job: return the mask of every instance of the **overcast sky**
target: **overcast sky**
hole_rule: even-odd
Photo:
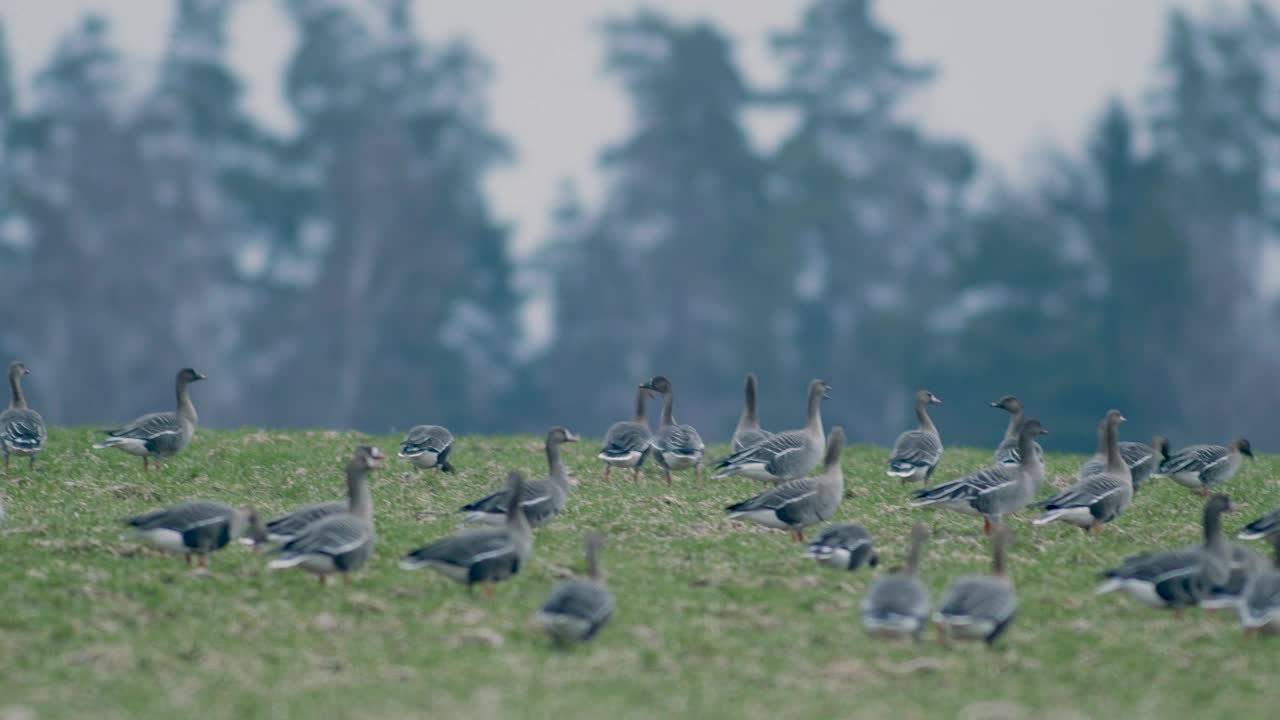
[[[1167,9],[1174,4],[1199,13],[1232,0],[894,0],[877,2],[879,16],[897,32],[908,60],[933,62],[941,72],[930,92],[912,107],[928,128],[969,139],[993,168],[1016,177],[1025,173],[1037,152],[1054,145],[1077,147],[1106,97],[1116,94],[1135,101],[1154,74]],[[630,0],[417,0],[417,18],[424,34],[432,39],[465,34],[495,66],[492,101],[494,123],[515,145],[519,159],[492,180],[493,197],[502,216],[515,224],[517,251],[527,251],[542,236],[559,177],[573,177],[589,200],[599,196],[594,169],[597,151],[626,131],[626,106],[615,85],[601,74],[601,43],[594,24],[603,14],[628,12],[641,4]],[[173,0],[0,0],[0,11],[23,83],[47,58],[57,37],[88,10],[100,10],[112,18],[114,37],[141,69],[153,66],[163,51]],[[249,106],[271,125],[287,131],[291,121],[280,94],[280,70],[295,41],[277,0],[241,0],[232,27],[232,61],[248,83]],[[754,82],[773,80],[765,39],[767,31],[793,25],[805,3],[801,0],[651,0],[645,4],[682,18],[707,17],[736,38],[737,57]],[[769,143],[767,130],[761,129],[758,142]]]

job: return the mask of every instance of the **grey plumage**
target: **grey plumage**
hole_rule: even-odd
[[[928,617],[930,606],[930,599],[928,590],[916,575],[925,544],[929,536],[929,529],[922,523],[917,523],[912,529],[910,553],[906,565],[875,581],[868,589],[860,605],[861,621],[866,632],[873,637],[918,639]]]
[[[548,477],[521,483],[521,505],[530,527],[541,527],[561,512],[566,505],[570,490],[569,476],[561,455],[561,444],[577,442],[577,437],[565,427],[554,427],[546,434],[545,449],[549,471]],[[460,512],[466,512],[465,521],[502,524],[508,515],[509,487],[505,488],[460,508]]]
[[[1226,581],[1210,588],[1200,602],[1200,606],[1209,609],[1217,609],[1234,608],[1242,600],[1251,577],[1271,568],[1271,563],[1261,556],[1242,546],[1229,543],[1228,576]]]
[[[365,446],[360,448],[345,469],[348,493],[346,502],[333,501],[309,504],[284,515],[274,518],[267,522],[268,539],[275,543],[284,543],[293,539],[307,527],[320,520],[334,515],[357,512],[360,499],[361,485],[352,479],[352,474],[368,472],[367,461],[376,449]],[[380,454],[378,458],[373,458],[376,462],[381,460]]]
[[[654,433],[651,443],[655,461],[663,470],[668,485],[672,484],[672,472],[690,468],[695,469],[695,477],[701,478],[701,466],[705,450],[705,446],[699,434],[692,426],[678,424],[673,415],[674,393],[673,386],[667,378],[662,376],[655,376],[639,387],[661,394],[663,399],[662,415],[658,430]]]
[[[1280,507],[1248,524],[1237,533],[1238,539],[1249,540],[1259,539],[1280,533]]]
[[[16,360],[10,364],[8,377],[11,391],[11,399],[8,408],[0,413],[0,448],[3,452],[5,466],[8,467],[11,454],[29,457],[31,466],[34,466],[36,457],[44,448],[47,437],[47,430],[41,415],[28,407],[21,383],[21,378],[30,372],[22,362]]]
[[[1039,526],[1059,521],[1066,522],[1087,531],[1091,529],[1100,534],[1103,525],[1117,518],[1132,502],[1133,490],[1131,471],[1120,454],[1117,436],[1118,426],[1126,420],[1117,410],[1110,410],[1099,426],[1099,454],[1107,458],[1106,463],[1090,475],[1081,475],[1071,487],[1041,503],[1046,511],[1032,523]]]
[[[606,432],[601,449],[597,456],[605,465],[605,477],[607,481],[612,467],[632,468],[637,479],[639,470],[652,449],[652,434],[648,425],[645,410],[646,401],[650,394],[649,390],[642,387],[637,389],[637,394],[635,411],[631,420],[615,422]]]
[[[1006,559],[1009,530],[1007,526],[1001,526],[996,533],[993,545],[993,571],[991,575],[974,575],[964,576],[952,582],[944,591],[940,599],[938,611],[933,615],[942,639],[981,640],[991,645],[1006,631],[1014,619],[1018,605],[1018,596],[1007,574]]]
[[[191,556],[199,556],[201,566],[205,566],[205,556],[224,547],[232,541],[249,533],[258,538],[265,537],[265,529],[254,510],[233,508],[220,502],[198,500],[181,502],[163,509],[132,517],[123,521],[130,529],[129,536],[138,538],[168,552],[185,555],[189,565]]]
[[[1161,457],[1158,440],[1151,445],[1129,441],[1119,442],[1118,447],[1121,457],[1129,469],[1135,495],[1143,482],[1154,474],[1160,463]],[[1097,454],[1081,465],[1076,476],[1082,478],[1100,474],[1105,470],[1106,457],[1100,454]]]
[[[602,565],[599,555],[603,547],[604,536],[596,531],[590,531],[585,542],[585,549],[589,577],[568,579],[558,584],[551,592],[538,615],[539,625],[560,645],[590,640],[611,618],[615,608],[614,597],[605,587]]]
[[[754,374],[750,373],[746,376],[744,387],[744,408],[731,439],[731,451],[736,452],[761,443],[770,438],[773,434],[762,429],[759,417],[757,403],[757,382]]]
[[[809,545],[806,556],[814,558],[818,564],[844,570],[856,570],[864,566],[875,568],[878,563],[878,557],[874,549],[872,536],[862,525],[855,523],[838,523],[824,527]]]
[[[192,438],[198,423],[198,418],[187,388],[190,384],[207,378],[206,376],[188,367],[178,371],[175,381],[175,391],[177,398],[177,411],[146,414],[123,426],[106,431],[107,438],[94,445],[94,449],[115,448],[130,454],[143,457],[145,470],[150,457],[163,458],[172,456],[185,448]]]
[[[453,446],[454,438],[449,429],[436,425],[419,425],[410,429],[402,441],[399,456],[408,459],[413,466],[424,469],[436,468],[443,472],[453,472],[454,468],[449,461],[449,456]]]
[[[777,529],[787,529],[795,541],[803,540],[802,529],[828,519],[836,513],[843,495],[843,477],[839,458],[845,443],[844,429],[835,427],[827,441],[822,473],[817,477],[797,479],[777,486],[745,501],[729,506],[727,510],[731,519],[741,519]]]
[[[995,462],[1002,464],[1016,465],[1020,464],[1021,458],[1018,441],[1019,431],[1024,420],[1024,410],[1020,401],[1014,395],[1007,395],[992,403],[991,407],[1003,409],[1011,415],[1004,437],[994,452]],[[1043,451],[1039,443],[1033,443],[1035,459],[1039,464],[1043,465]]]
[[[1239,438],[1230,442],[1227,446],[1213,445],[1193,445],[1167,455],[1160,464],[1159,473],[1190,489],[1199,491],[1203,495],[1207,495],[1212,487],[1223,483],[1230,479],[1240,467],[1243,456],[1253,457],[1251,446],[1247,439]]]
[[[916,393],[915,412],[918,423],[917,429],[905,431],[898,436],[888,462],[887,475],[902,478],[904,482],[911,480],[928,481],[942,458],[943,448],[939,434],[927,411],[927,404],[942,404],[940,400],[930,391],[922,390]]]
[[[1246,632],[1261,632],[1271,635],[1280,634],[1280,532],[1271,532],[1268,536],[1272,544],[1273,555],[1272,566],[1266,569],[1262,569],[1250,577],[1240,600],[1236,605],[1238,616]]]
[[[822,459],[824,451],[824,439],[821,415],[821,401],[829,396],[830,386],[822,380],[816,379],[809,383],[807,401],[807,422],[803,428],[775,434],[761,442],[715,461],[716,478],[739,475],[763,481],[779,483],[803,477]]]

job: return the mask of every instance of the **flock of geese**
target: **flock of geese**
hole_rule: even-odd
[[[1238,533],[1239,539],[1268,539],[1273,547],[1273,562],[1226,540],[1221,515],[1234,509],[1228,496],[1210,493],[1232,477],[1252,451],[1248,440],[1236,439],[1225,445],[1194,445],[1174,452],[1163,437],[1149,444],[1118,441],[1121,412],[1110,409],[1100,423],[1098,453],[1080,467],[1074,484],[1049,498],[1037,500],[1046,473],[1039,438],[1048,432],[1039,420],[1027,417],[1017,397],[1006,396],[990,405],[1010,413],[1009,424],[989,466],[957,478],[928,486],[943,457],[943,443],[927,408],[942,401],[924,389],[914,397],[918,426],[899,435],[886,465],[887,475],[928,485],[913,492],[912,507],[933,507],[983,518],[984,533],[992,537],[992,573],[963,576],[950,583],[934,607],[918,572],[930,531],[923,522],[913,526],[906,563],[875,580],[859,606],[864,627],[873,637],[918,639],[931,618],[942,642],[976,639],[991,644],[1005,632],[1016,615],[1019,600],[1005,561],[1011,534],[1004,517],[1032,506],[1040,511],[1032,526],[1062,522],[1094,534],[1122,516],[1147,478],[1164,476],[1205,496],[1202,541],[1187,547],[1136,555],[1103,572],[1098,594],[1121,590],[1148,605],[1180,612],[1191,607],[1235,609],[1246,632],[1280,633],[1280,508],[1253,522]],[[206,567],[208,555],[237,541],[270,551],[269,569],[299,568],[317,576],[321,584],[336,573],[345,582],[372,557],[376,536],[368,473],[384,467],[385,456],[375,447],[360,446],[346,466],[347,500],[312,504],[266,522],[252,510],[204,500],[184,502],[126,520],[131,535]],[[754,375],[746,376],[744,409],[732,437],[730,454],[709,464],[714,477],[742,476],[771,484],[768,490],[725,508],[729,518],[786,531],[800,543],[806,530],[834,517],[845,495],[840,458],[846,438],[839,426],[825,434],[820,407],[832,388],[820,379],[809,383],[805,426],[776,434],[760,427]],[[501,489],[460,508],[465,529],[404,554],[401,569],[430,568],[472,590],[478,584],[490,597],[494,584],[516,576],[530,559],[534,529],[550,523],[567,506],[571,484],[561,447],[579,439],[565,427],[553,427],[546,435],[547,478],[529,480],[512,471]],[[690,469],[700,478],[706,449],[696,429],[674,420],[674,386],[659,375],[639,385],[633,418],[611,425],[598,455],[607,481],[613,468],[630,469],[635,480],[650,456],[671,485],[673,474]],[[606,538],[590,530],[585,541],[588,577],[563,581],[551,591],[537,618],[558,644],[590,639],[610,620],[616,603],[605,585],[600,556]],[[186,367],[176,374],[176,410],[147,414],[109,432],[94,449],[114,448],[142,458],[145,470],[187,447],[199,422],[188,388],[206,376]],[[7,469],[11,455],[29,457],[33,467],[48,438],[43,419],[27,405],[21,382],[28,368],[16,361],[8,368],[12,402],[0,416],[0,440]],[[807,555],[823,566],[851,571],[880,564],[870,532],[855,522],[824,526],[809,544]],[[442,426],[422,425],[409,430],[398,454],[415,467],[450,472],[453,435]],[[656,394],[663,399],[658,430],[649,428],[645,402]]]

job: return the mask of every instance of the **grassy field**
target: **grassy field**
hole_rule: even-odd
[[[342,466],[354,445],[371,440],[385,451],[396,449],[396,438],[325,432],[201,432],[186,453],[147,475],[135,457],[91,449],[91,431],[56,428],[36,471],[19,462],[0,483],[9,518],[0,532],[0,718],[334,718],[489,717],[608,718],[952,717],[975,718],[1227,717],[1280,706],[1280,642],[1243,638],[1232,616],[1191,612],[1183,622],[1116,596],[1094,597],[1095,572],[1132,552],[1194,541],[1202,500],[1165,480],[1152,481],[1126,515],[1098,539],[1064,526],[1033,530],[1024,516],[1013,519],[1012,573],[1022,598],[1019,618],[997,648],[876,643],[863,636],[857,621],[857,605],[872,576],[819,569],[782,533],[726,521],[721,507],[761,489],[749,480],[696,481],[683,476],[669,489],[650,469],[636,485],[620,475],[603,484],[593,440],[569,447],[569,464],[577,483],[565,514],[536,532],[532,565],[487,602],[434,573],[398,570],[399,554],[453,530],[458,506],[498,485],[509,467],[545,473],[540,437],[461,437],[454,452],[457,475],[414,472],[395,457],[373,480],[380,549],[349,593],[296,572],[267,572],[264,559],[239,546],[214,555],[209,576],[190,575],[181,561],[121,540],[118,518],[195,496],[255,505],[268,515],[343,495]],[[939,511],[908,510],[902,486],[882,474],[884,450],[857,446],[844,453],[847,495],[837,518],[857,520],[873,531],[885,568],[900,561],[911,522],[924,517],[936,531],[922,573],[935,592],[962,572],[986,569],[988,553],[978,521]],[[556,653],[529,621],[554,582],[582,566],[581,539],[591,526],[608,532],[607,566],[619,606],[613,622],[590,646]],[[1232,529],[1280,502],[1280,475],[1274,458],[1258,458],[1228,485],[1244,509],[1230,519]],[[947,479],[989,461],[988,451],[949,449],[937,477]],[[1081,457],[1050,454],[1049,483],[1064,485]]]

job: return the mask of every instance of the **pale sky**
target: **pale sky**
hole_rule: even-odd
[[[1024,177],[1039,152],[1054,146],[1077,148],[1107,96],[1118,95],[1135,102],[1154,75],[1167,8],[1176,4],[1198,13],[1233,0],[880,0],[876,12],[897,33],[907,59],[934,63],[940,71],[934,86],[911,107],[926,127],[974,142],[990,171]],[[594,161],[600,149],[626,133],[626,105],[617,88],[601,71],[602,49],[595,22],[606,13],[627,13],[642,4],[631,0],[554,0],[546,3],[505,0],[417,0],[416,13],[422,31],[430,40],[462,34],[492,62],[495,72],[491,93],[493,124],[515,144],[517,161],[493,177],[490,190],[501,216],[515,225],[517,253],[526,253],[544,236],[548,212],[561,177],[573,177],[589,202],[600,196]],[[112,18],[114,38],[141,70],[154,66],[163,51],[173,0],[0,0],[0,11],[24,88],[32,72],[45,63],[58,36],[87,11],[100,10]],[[295,41],[277,0],[240,0],[231,31],[232,61],[248,83],[248,106],[274,128],[290,129],[289,113],[280,94],[280,70]],[[801,0],[649,0],[646,5],[685,19],[705,16],[736,38],[737,59],[752,80],[762,84],[774,78],[765,40],[768,30],[793,26],[806,3]],[[756,137],[762,145],[771,141],[762,125]]]

